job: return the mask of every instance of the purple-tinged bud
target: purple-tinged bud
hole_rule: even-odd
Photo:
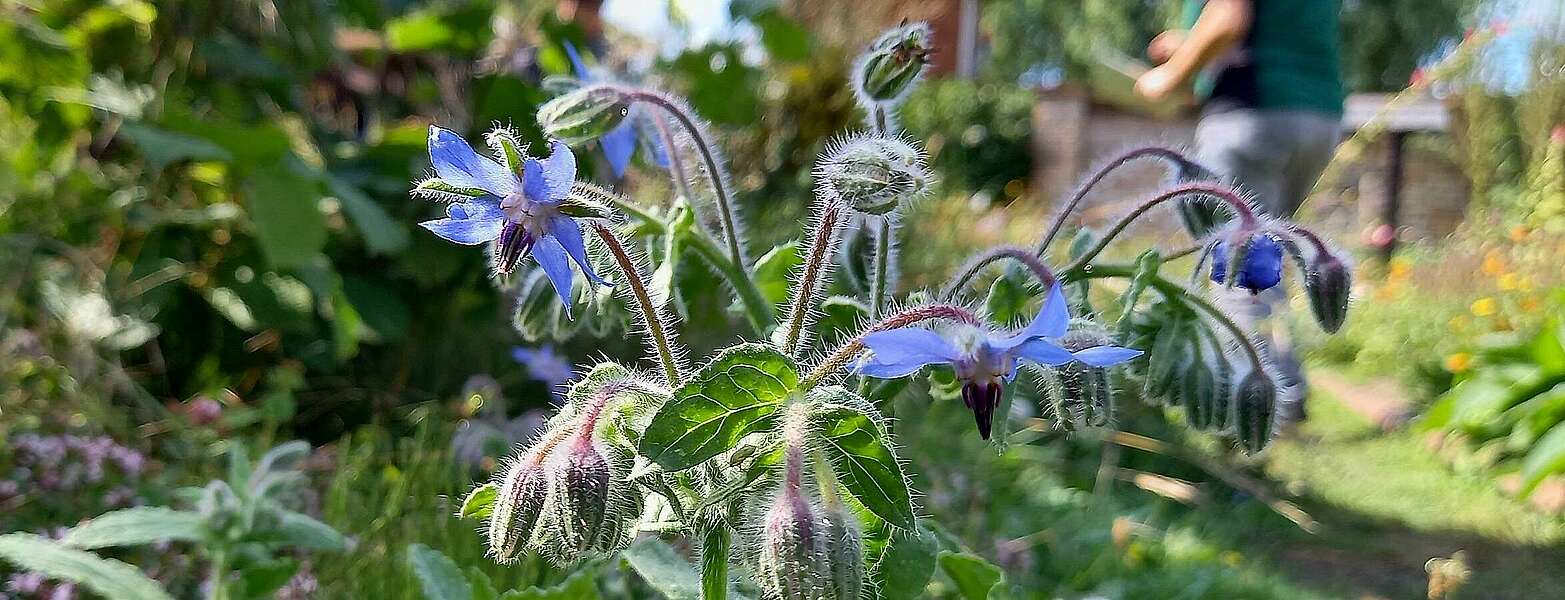
[[[1328,333],[1335,333],[1340,329],[1346,318],[1350,301],[1352,282],[1352,274],[1350,268],[1334,255],[1322,252],[1318,254],[1305,271],[1304,288],[1313,313],[1319,325]]]
[[[556,491],[559,495],[559,533],[563,552],[579,554],[598,549],[602,540],[610,537],[614,528],[611,524],[610,499],[612,476],[609,462],[588,434],[581,434],[571,442],[564,455],[554,465],[552,474],[557,486]]]
[[[796,445],[788,448],[784,469],[784,479],[771,506],[763,517],[757,571],[764,597],[780,600],[824,600],[831,597],[831,569],[826,542],[827,522],[806,497],[802,488],[802,453]]]
[[[922,153],[910,144],[898,138],[875,135],[859,135],[834,145],[825,152],[816,168],[816,175],[824,191],[860,212],[875,215],[887,214],[925,192],[930,186],[931,178],[926,168]]]
[[[931,32],[926,22],[899,25],[881,34],[859,59],[854,74],[854,86],[864,103],[894,103],[903,99],[919,80],[929,64]]]
[[[588,86],[566,93],[543,104],[537,111],[537,122],[547,137],[560,139],[568,144],[577,144],[597,138],[621,124],[627,116],[629,104],[620,92],[608,86]]]
[[[1249,236],[1238,243],[1238,249],[1230,255],[1232,245],[1228,239],[1219,239],[1212,249],[1212,261],[1211,280],[1220,284],[1228,281],[1228,277],[1237,274],[1235,285],[1255,293],[1274,287],[1281,281],[1283,248],[1271,234],[1262,233]],[[1234,264],[1229,263],[1231,257]]]
[[[1273,437],[1279,392],[1276,382],[1263,371],[1250,371],[1236,386],[1234,392],[1234,428],[1238,443],[1247,453],[1254,454],[1259,452],[1267,446]]]
[[[1181,198],[1176,205],[1182,223],[1189,234],[1196,239],[1203,239],[1228,221],[1223,204],[1210,196],[1199,196],[1191,198]],[[1210,182],[1217,182],[1222,179],[1213,172],[1196,162],[1182,158],[1175,159],[1175,184]]]
[[[520,552],[532,539],[547,499],[547,481],[541,462],[547,455],[546,442],[517,460],[506,470],[498,491],[487,528],[489,552],[496,561],[506,563],[515,560]]]

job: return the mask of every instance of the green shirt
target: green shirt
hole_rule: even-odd
[[[1338,21],[1339,0],[1251,0],[1253,8],[1252,26],[1242,45],[1235,49],[1236,60],[1202,76],[1197,83],[1197,90],[1206,97],[1205,108],[1210,111],[1250,108],[1312,110],[1330,114],[1341,114],[1344,94],[1340,70]],[[1187,28],[1194,25],[1207,0],[1184,0],[1183,21]]]

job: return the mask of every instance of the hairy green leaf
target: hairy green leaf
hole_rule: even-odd
[[[940,541],[922,525],[893,536],[876,566],[873,575],[876,587],[884,600],[901,600],[921,597],[936,568]]]
[[[826,452],[836,467],[844,487],[868,510],[889,523],[903,529],[911,529],[916,524],[907,479],[893,449],[889,434],[873,413],[874,407],[845,389],[834,386],[819,389],[814,395],[844,401],[823,404],[814,415],[820,422]]]
[[[476,487],[467,494],[458,512],[459,518],[473,520],[484,520],[490,518],[498,491],[497,486],[491,482],[486,482]]]
[[[181,511],[163,507],[136,507],[109,512],[93,518],[86,523],[71,529],[61,541],[65,545],[86,549],[147,544],[164,541],[196,541],[205,538],[207,534],[204,517],[198,513]]]
[[[415,543],[408,547],[406,560],[411,571],[419,582],[425,598],[429,600],[470,600],[473,595],[471,586],[458,567],[449,557],[425,545]]]
[[[968,600],[986,600],[995,595],[996,588],[1003,580],[1003,571],[998,567],[975,555],[964,553],[955,553],[947,551],[939,555],[939,564],[946,574],[955,584],[962,596]]]
[[[691,467],[734,447],[745,435],[771,426],[782,402],[797,386],[798,376],[794,362],[769,345],[747,343],[725,349],[712,362],[696,371],[652,419],[640,443],[641,454],[671,472]]]
[[[71,582],[81,585],[103,597],[118,600],[171,600],[170,596],[155,582],[130,565],[115,560],[102,558],[90,553],[72,548],[32,534],[17,533],[0,536],[0,557],[22,570],[40,572],[53,579]]]

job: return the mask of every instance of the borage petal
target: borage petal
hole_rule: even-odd
[[[591,263],[587,259],[584,241],[579,226],[573,219],[563,216],[556,216],[550,219],[549,228],[549,233],[578,265],[588,280],[599,285],[610,285],[596,274]]]
[[[493,241],[499,234],[504,224],[504,220],[488,219],[453,219],[450,218],[421,222],[420,225],[440,237],[455,243],[467,245],[475,245]]]
[[[616,178],[623,177],[636,146],[636,135],[635,124],[632,120],[628,119],[601,136],[598,141],[608,162]]]
[[[1059,366],[1070,362],[1075,358],[1072,353],[1048,341],[1041,339],[1032,339],[1021,344],[1010,350],[1013,356],[1046,366]]]
[[[567,144],[559,140],[550,140],[550,156],[542,161],[543,180],[547,187],[545,191],[548,200],[536,199],[550,203],[557,203],[569,195],[571,188],[574,184],[577,170],[574,154]]]
[[[1100,368],[1112,366],[1131,360],[1143,354],[1142,350],[1113,346],[1097,346],[1078,351],[1072,354],[1074,359],[1091,366]]]
[[[1060,337],[1066,333],[1069,317],[1067,303],[1057,282],[1051,288],[1038,314],[1028,326],[1011,336],[995,341],[995,347],[1002,349],[1012,349],[1032,339]]]
[[[871,354],[858,365],[858,371],[865,375],[878,378],[894,378],[908,375],[928,365],[954,362],[960,355],[960,350],[933,331],[920,328],[901,328],[867,334],[862,341]]]
[[[573,273],[566,253],[552,232],[539,237],[532,250],[532,255],[539,265],[545,272],[561,300],[568,318],[570,319],[573,287]]]
[[[516,190],[516,178],[504,166],[494,160],[479,154],[458,134],[450,130],[436,126],[430,126],[428,138],[428,150],[432,164],[440,178],[450,184],[458,187],[482,189],[497,196],[506,196]]]
[[[467,220],[471,219],[488,220],[501,219],[505,217],[498,198],[493,196],[481,196],[464,202],[455,202],[448,205],[446,212],[451,219]]]

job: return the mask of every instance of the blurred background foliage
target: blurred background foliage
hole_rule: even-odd
[[[570,70],[561,45],[570,40],[600,65],[684,95],[720,135],[758,248],[794,236],[809,196],[809,167],[833,136],[859,122],[845,80],[852,49],[810,29],[788,3],[731,2],[730,17],[754,34],[666,48],[563,17],[556,2],[483,0],[419,3],[396,1],[0,0],[0,447],[0,506],[7,530],[47,531],[128,502],[166,503],[169,489],[215,476],[232,437],[265,445],[297,437],[322,446],[310,460],[316,514],[358,542],[355,554],[313,556],[301,572],[336,575],[315,582],[321,597],[418,597],[401,554],[416,540],[511,586],[559,583],[564,576],[541,565],[495,568],[450,505],[551,398],[548,374],[512,360],[514,299],[496,291],[485,256],[441,242],[414,226],[440,208],[408,198],[409,181],[426,172],[425,127],[438,122],[472,137],[499,121],[537,142],[534,108],[549,97],[540,80]],[[1530,487],[1565,469],[1565,405],[1557,347],[1565,304],[1565,44],[1533,46],[1540,74],[1518,87],[1486,66],[1501,58],[1456,52],[1463,39],[1505,38],[1509,3],[1472,0],[1344,0],[1344,69],[1353,92],[1398,91],[1452,57],[1460,66],[1431,86],[1461,115],[1455,143],[1443,146],[1466,171],[1474,194],[1467,225],[1450,239],[1413,244],[1386,264],[1370,263],[1344,333],[1315,341],[1315,361],[1355,377],[1393,378],[1408,389],[1453,462],[1487,478],[1516,474]],[[1241,490],[1186,503],[1125,485],[1099,494],[1106,439],[1045,433],[1001,456],[964,437],[954,453],[946,423],[965,423],[952,402],[918,397],[898,403],[905,438],[930,510],[962,540],[1003,566],[1015,588],[1154,598],[1177,586],[1191,597],[1310,597],[1331,586],[1300,586],[1265,569],[1266,552],[1240,555],[1280,521]],[[906,249],[906,287],[930,285],[980,241],[1026,241],[1035,232],[992,218],[1013,203],[1028,211],[1032,104],[1037,87],[1076,80],[1103,45],[1133,55],[1177,17],[1177,2],[994,0],[981,3],[988,50],[978,78],[932,80],[911,98],[903,114],[909,137],[924,140],[941,188],[908,218],[920,242]],[[145,466],[42,486],[19,459],[26,437],[72,448],[106,443],[145,458]],[[1159,453],[1134,453],[1119,466],[1172,488],[1219,479],[1197,462]],[[607,331],[559,342],[562,357],[633,356],[635,341]],[[1158,410],[1130,410],[1119,428],[1189,444]],[[148,552],[144,570],[189,590],[179,552]],[[661,174],[634,172],[618,185],[656,199],[668,194]],[[611,593],[648,595],[613,565],[598,565]],[[40,492],[77,494],[81,505],[40,502]],[[718,315],[728,300],[716,296],[688,304]],[[608,182],[607,167],[583,159],[584,176]],[[955,597],[955,582],[939,581],[934,589]]]

